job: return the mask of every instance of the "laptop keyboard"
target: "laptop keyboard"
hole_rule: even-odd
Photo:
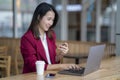
[[[83,68],[77,69],[71,69],[59,71],[58,73],[63,74],[76,75],[82,75],[84,72],[85,68],[81,67]]]
[[[82,69],[72,69],[66,70],[72,73],[78,73],[82,74],[84,72],[84,68],[80,68]]]

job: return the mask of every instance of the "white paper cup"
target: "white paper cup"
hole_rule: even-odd
[[[37,75],[43,75],[44,73],[45,62],[43,61],[36,61],[35,65],[36,63],[36,69]]]

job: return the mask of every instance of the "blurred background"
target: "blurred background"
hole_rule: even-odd
[[[59,20],[57,26],[55,27],[55,31],[57,35],[57,39],[60,40],[76,40],[87,41],[106,42],[110,42],[115,43],[115,27],[116,15],[117,7],[116,0],[0,0],[0,37],[20,38],[21,38],[28,28],[31,21],[32,16],[35,9],[38,4],[42,2],[47,2],[54,5],[57,10],[59,14]]]

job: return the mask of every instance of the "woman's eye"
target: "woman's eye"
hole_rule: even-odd
[[[53,19],[49,18],[48,20],[51,21],[55,21]]]
[[[48,20],[51,20],[49,17]]]

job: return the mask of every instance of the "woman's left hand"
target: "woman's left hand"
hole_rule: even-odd
[[[69,49],[68,47],[68,43],[63,43],[58,46],[58,50],[60,50],[60,54],[63,55],[67,54]]]

